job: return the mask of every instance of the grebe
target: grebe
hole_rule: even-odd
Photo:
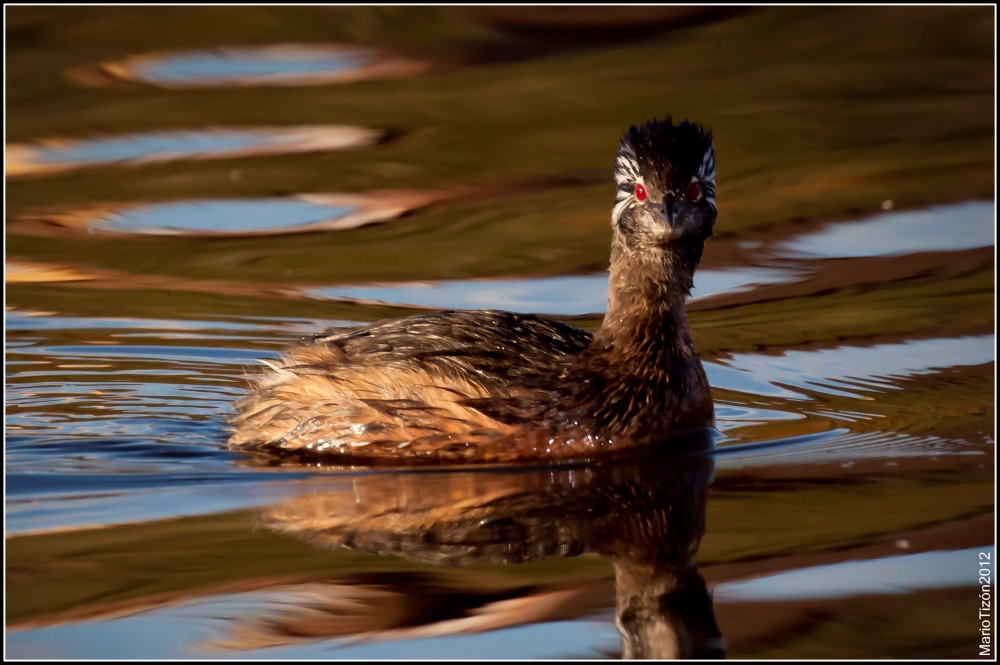
[[[580,457],[637,446],[663,443],[681,432],[715,426],[709,383],[692,342],[684,303],[716,217],[714,148],[711,133],[687,121],[675,125],[669,118],[631,127],[622,138],[615,165],[617,196],[611,216],[612,230],[608,310],[596,334],[541,317],[489,310],[440,312],[377,322],[363,328],[331,328],[288,349],[279,361],[261,361],[273,370],[257,378],[255,389],[238,403],[230,447],[402,461],[424,459],[447,462],[499,462]]]

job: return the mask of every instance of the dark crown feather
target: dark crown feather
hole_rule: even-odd
[[[654,119],[640,125],[633,125],[623,136],[615,170],[621,175],[636,176],[630,172],[637,166],[639,170],[661,178],[666,183],[687,183],[696,175],[714,184],[714,153],[712,132],[701,125],[686,120],[675,126],[670,116],[663,120]]]

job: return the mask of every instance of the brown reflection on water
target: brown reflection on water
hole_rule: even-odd
[[[475,472],[374,474],[355,477],[343,490],[305,495],[260,511],[258,525],[321,546],[400,556],[408,560],[439,565],[517,564],[593,553],[614,563],[616,620],[625,658],[690,658],[723,656],[722,641],[705,583],[692,561],[705,530],[706,507],[714,466],[711,456],[693,453],[683,456],[650,456],[576,468],[537,468],[505,473]],[[517,598],[502,594],[474,599],[457,592],[405,593],[413,580],[380,579],[376,588],[345,589],[343,585],[311,585],[296,595],[302,603],[290,611],[287,604],[279,616],[258,616],[241,625],[220,645],[242,649],[353,634],[378,639],[478,632],[527,623],[582,617],[602,607],[604,585],[524,589]]]

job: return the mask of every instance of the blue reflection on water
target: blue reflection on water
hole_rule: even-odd
[[[164,319],[116,317],[86,317],[56,316],[51,313],[24,311],[9,308],[4,315],[5,326],[9,330],[27,331],[93,329],[113,328],[135,330],[198,331],[224,330],[256,332],[263,331],[284,333],[291,335],[290,339],[331,326],[352,326],[361,324],[355,321],[326,319],[310,319],[254,316],[239,316],[229,320]],[[8,346],[17,342],[7,339]]]
[[[592,275],[502,280],[460,280],[421,284],[406,284],[362,286],[335,286],[310,289],[307,294],[320,298],[376,301],[431,308],[452,309],[497,309],[522,313],[542,313],[556,315],[578,315],[604,312],[607,308],[608,276],[606,272]],[[726,270],[700,270],[695,275],[694,298],[744,290],[752,284],[766,284],[786,281],[796,274],[791,271],[763,268],[734,268]]]
[[[922,590],[976,585],[980,552],[990,552],[992,562],[992,546],[952,551],[935,551],[867,560],[849,561],[788,571],[744,581],[719,584],[714,588],[713,598],[716,603],[737,602],[784,601],[814,599],[832,599],[861,595],[905,593]]]
[[[837,348],[811,351],[785,351],[779,355],[737,354],[730,358],[704,363],[712,386],[751,394],[795,400],[810,399],[793,388],[857,399],[864,392],[880,392],[897,389],[891,379],[931,373],[940,368],[981,365],[995,361],[994,334],[951,338],[912,340],[891,344],[880,344],[869,347],[843,346]]]
[[[379,136],[380,132],[357,127],[343,126],[282,126],[267,128],[209,128],[198,130],[159,131],[77,140],[50,141],[39,145],[19,146],[26,154],[18,159],[23,161],[17,168],[29,168],[33,165],[83,166],[127,162],[151,162],[199,158],[203,159],[253,155],[294,153],[337,150],[369,144]]]
[[[995,242],[995,203],[991,201],[969,201],[952,205],[934,206],[924,209],[880,214],[867,220],[832,224],[818,232],[801,236],[777,245],[778,252],[789,256],[830,258],[896,255],[919,252],[953,251],[992,246]]]
[[[338,50],[299,48],[271,48],[267,49],[232,49],[218,52],[206,51],[168,55],[128,65],[132,72],[140,78],[151,82],[174,83],[224,82],[228,80],[252,82],[256,78],[272,78],[278,76],[294,79],[296,75],[307,75],[321,73],[339,73],[367,66],[372,60],[372,54],[358,50]]]
[[[180,158],[195,155],[235,152],[260,146],[279,144],[286,139],[278,134],[249,130],[193,130],[162,132],[153,132],[92,139],[71,143],[65,146],[46,146],[38,149],[34,161],[41,163],[65,163],[94,164],[135,160],[153,155]]]
[[[157,204],[118,211],[102,219],[96,226],[116,230],[143,232],[162,230],[215,231],[223,232],[252,231],[303,226],[342,218],[358,210],[356,206],[323,205],[295,199],[224,199],[220,200],[184,201]]]
[[[218,636],[217,627],[226,625],[224,619],[204,619],[244,613],[253,608],[252,594],[217,597],[185,607],[170,608],[122,618],[60,625],[7,633],[8,654],[16,658],[148,658],[152,653],[161,658],[229,658],[417,659],[438,660],[491,658],[510,659],[577,657],[600,658],[602,653],[620,649],[620,638],[611,621],[583,620],[533,624],[469,635],[453,635],[415,639],[346,644],[341,640],[330,639],[250,651],[222,651],[209,647],[203,642]]]

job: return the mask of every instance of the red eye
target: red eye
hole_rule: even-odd
[[[700,183],[693,181],[687,186],[685,194],[686,198],[690,201],[696,201],[701,198],[702,193]]]
[[[647,197],[646,190],[642,184],[636,184],[635,189],[635,194],[636,198],[640,201],[644,201]]]

